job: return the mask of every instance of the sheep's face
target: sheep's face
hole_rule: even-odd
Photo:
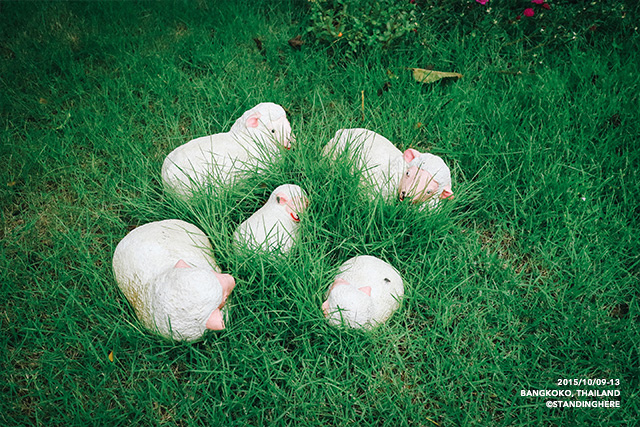
[[[323,303],[322,308],[325,317],[329,319],[330,323],[339,324],[343,320],[349,327],[361,327],[366,326],[371,319],[373,309],[371,297],[371,289],[369,286],[357,288],[341,278],[336,278],[330,289],[327,300]]]
[[[197,338],[205,329],[220,330],[225,328],[221,310],[224,306],[235,285],[235,280],[231,275],[218,273],[210,269],[192,267],[181,259],[172,270],[165,274],[157,285],[154,294],[153,314],[157,325],[162,330],[169,331],[169,326],[176,337],[189,340]]]
[[[248,133],[254,138],[271,140],[289,150],[295,139],[292,133],[292,129],[285,112],[283,108],[275,104],[267,103],[263,103],[255,107],[244,116],[244,125]]]
[[[266,122],[265,125],[268,134],[270,134],[277,142],[281,144],[287,149],[291,149],[291,144],[294,140],[292,132],[291,126],[285,115],[271,122]]]
[[[298,222],[300,221],[300,216],[307,208],[309,204],[309,200],[299,186],[287,185],[277,188],[274,192],[274,196],[272,196],[275,202],[285,210],[290,216],[293,221]]]
[[[435,181],[430,173],[415,166],[408,168],[401,179],[399,189],[399,197],[401,201],[408,197],[413,203],[417,203],[427,201],[437,193],[439,186],[438,182]]]
[[[427,153],[423,154],[413,149],[407,149],[403,155],[405,162],[407,162],[407,168],[399,183],[398,194],[401,201],[408,197],[414,203],[426,202],[435,196],[442,199],[452,197],[450,172],[448,167],[440,157]]]
[[[309,205],[308,199],[304,196],[296,196],[284,202],[285,209],[291,217],[295,222],[299,222],[300,216]],[[281,198],[281,204],[283,201]]]

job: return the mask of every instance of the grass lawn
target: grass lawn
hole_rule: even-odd
[[[200,425],[633,426],[640,412],[640,148],[639,10],[636,1],[551,1],[549,10],[527,1],[418,0],[415,9],[420,28],[389,48],[350,50],[340,39],[325,45],[308,32],[311,2],[290,0],[281,2],[0,2],[0,241],[0,425]],[[164,340],[143,329],[113,278],[111,260],[116,244],[135,226],[172,217],[195,223],[209,235],[219,266],[236,277],[227,329],[190,344]],[[206,188],[190,203],[181,203],[162,192],[161,163],[171,150],[195,137],[226,131],[242,112],[265,100],[285,106],[298,143],[238,185],[214,196]],[[344,163],[324,159],[320,151],[337,129],[363,126],[384,135],[402,149],[413,148],[438,154],[451,166],[455,198],[433,212],[405,203],[368,202]],[[387,323],[369,332],[330,327],[319,309],[338,266],[359,254],[375,255],[392,264],[405,279],[404,303]],[[311,205],[301,222],[301,239],[288,257],[233,252],[230,239],[236,226],[262,205],[275,185],[297,183],[308,192]],[[460,80],[420,85],[407,68],[432,68],[464,74]],[[548,408],[546,401],[619,401],[619,408]],[[571,398],[521,396],[521,390],[571,390]],[[620,390],[617,397],[579,397],[578,390]],[[606,385],[558,384],[558,380],[614,380]],[[287,42],[298,34],[305,43],[297,50]]]

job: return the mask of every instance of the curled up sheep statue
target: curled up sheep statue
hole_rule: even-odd
[[[385,322],[399,306],[400,301],[404,294],[404,285],[401,276],[392,266],[378,258],[366,255],[362,255],[350,259],[342,265],[327,293],[327,298],[322,305],[322,310],[331,325],[339,325],[343,323],[350,327],[368,329]]]
[[[335,157],[346,154],[353,157],[356,161],[356,166],[364,172],[364,185],[368,186],[371,195],[380,194],[386,201],[395,198],[411,200],[412,204],[428,202],[427,206],[432,207],[437,206],[439,200],[452,197],[450,170],[441,158],[429,153],[421,153],[414,149],[408,149],[403,153],[388,139],[370,130],[359,128],[338,130],[325,148],[325,154]]]
[[[185,200],[190,198],[195,190],[207,184],[229,185],[243,172],[270,157],[278,145],[288,150],[294,140],[290,124],[287,119],[285,110],[279,105],[267,102],[259,104],[247,111],[234,123],[229,131],[194,139],[174,149],[164,160],[161,173],[163,185],[166,191]]]
[[[243,245],[255,250],[289,252],[297,238],[299,226],[300,216],[309,205],[308,199],[301,187],[293,184],[284,184],[275,188],[266,203],[239,226],[234,234],[234,240],[237,245]]]
[[[146,224],[134,229],[119,242],[113,255],[113,270],[117,284],[133,308],[141,323],[147,328],[164,337],[177,340],[193,341],[199,339],[208,330],[225,330],[225,304],[229,295],[235,286],[235,280],[230,274],[222,274],[210,254],[211,246],[206,236],[196,226],[180,220],[171,219]]]

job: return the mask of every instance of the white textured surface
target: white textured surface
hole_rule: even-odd
[[[244,113],[232,126],[229,132],[215,134],[194,139],[176,148],[165,158],[162,168],[162,181],[166,191],[171,192],[184,199],[188,199],[196,188],[211,182],[227,185],[232,184],[239,174],[247,170],[261,159],[273,154],[274,142],[284,145],[290,144],[293,138],[290,124],[282,107],[273,103],[261,103]],[[257,117],[256,127],[252,127],[247,124],[253,118]]]
[[[387,320],[399,306],[400,300],[404,294],[404,286],[401,276],[392,266],[376,257],[363,255],[352,258],[345,262],[340,268],[335,280],[342,279],[349,284],[331,284],[324,307],[329,323],[339,325],[343,320],[348,326],[356,328],[370,328]],[[360,289],[370,287],[370,296]]]
[[[287,252],[291,249],[297,237],[299,225],[292,217],[287,205],[278,203],[278,195],[283,194],[290,199],[290,204],[296,207],[297,212],[302,213],[308,203],[305,193],[299,186],[292,184],[283,184],[274,190],[265,204],[238,227],[234,234],[236,244],[244,245],[250,248],[262,250]]]
[[[166,220],[146,224],[135,229],[125,236],[116,247],[113,258],[113,271],[118,285],[134,309],[141,323],[146,327],[168,338],[191,341],[200,338],[206,329],[206,322],[213,311],[219,307],[223,299],[223,289],[213,271],[221,272],[210,255],[211,246],[206,236],[196,226],[180,220]],[[192,268],[174,268],[180,259],[185,262]]]
[[[403,157],[403,153],[384,137],[370,130],[359,128],[340,129],[330,141],[325,149],[325,153],[330,154],[334,149],[336,155],[341,154],[347,147],[352,155],[357,159],[357,166],[365,171],[365,176],[368,184],[372,186],[374,191],[381,194],[386,199],[397,198],[399,183],[407,165]]]

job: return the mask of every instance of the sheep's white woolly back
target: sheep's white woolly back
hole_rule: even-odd
[[[398,185],[406,168],[402,153],[393,143],[383,136],[373,131],[363,128],[339,129],[326,146],[324,150],[327,155],[331,154],[335,157],[339,155],[348,147],[350,151],[349,155],[356,159],[356,167],[364,170],[364,179],[378,192],[386,199],[397,198]]]

